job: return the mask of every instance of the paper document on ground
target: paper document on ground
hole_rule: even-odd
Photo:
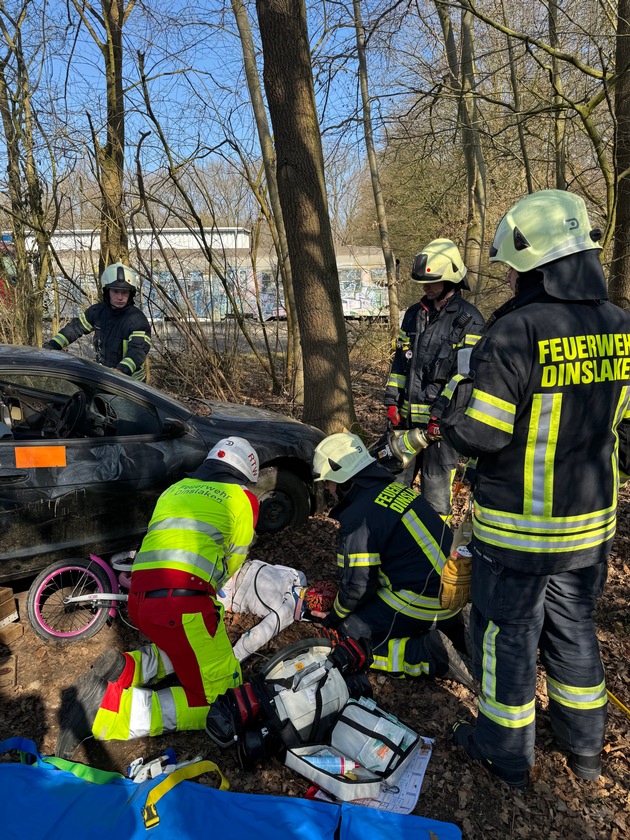
[[[432,751],[434,740],[420,736],[419,744],[410,760],[407,768],[404,773],[394,786],[390,789],[384,788],[377,798],[359,799],[353,800],[351,804],[361,805],[398,814],[410,814],[414,809],[418,801],[425,773]],[[314,798],[332,802],[335,801],[322,790],[315,793]]]

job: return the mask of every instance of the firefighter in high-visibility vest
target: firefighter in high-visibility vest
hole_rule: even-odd
[[[462,380],[442,420],[442,434],[460,453],[478,457],[475,486],[472,585],[472,628],[475,670],[481,686],[476,724],[456,723],[453,735],[455,744],[513,787],[525,788],[534,759],[537,649],[545,670],[550,720],[558,748],[566,754],[568,765],[579,779],[594,780],[600,776],[607,701],[605,680],[592,615],[606,578],[608,556],[615,531],[620,467],[628,473],[630,414],[630,314],[608,302],[606,284],[598,255],[600,231],[592,228],[583,199],[559,190],[544,190],[524,197],[507,212],[498,226],[490,252],[490,261],[505,263],[514,297],[490,316],[485,333],[471,353],[469,378]]]
[[[259,501],[246,485],[257,482],[259,467],[257,454],[245,438],[232,437],[219,440],[193,475],[174,484],[160,496],[132,568],[128,607],[133,623],[152,643],[132,652],[106,651],[72,689],[64,692],[56,754],[69,759],[80,741],[92,736],[98,740],[123,740],[177,731],[204,729],[209,704],[220,694],[241,683],[241,670],[223,624],[223,609],[216,595],[221,587],[242,565],[254,536]],[[174,672],[181,685],[155,690],[147,686]]]
[[[477,308],[463,298],[462,291],[470,288],[466,279],[467,270],[456,244],[446,238],[431,241],[414,259],[411,274],[412,285],[419,284],[423,297],[405,312],[396,342],[394,356],[384,398],[388,418],[392,425],[402,428],[426,428],[431,424],[434,403],[457,369],[458,349],[473,346],[485,321]],[[421,494],[441,516],[448,517],[451,507],[451,487],[458,461],[458,454],[450,444],[444,441],[433,444],[419,453],[397,479],[411,487],[419,470]]]
[[[135,304],[134,299],[139,287],[139,279],[136,272],[121,263],[116,263],[107,267],[101,276],[102,302],[91,305],[79,316],[72,319],[43,346],[46,350],[62,350],[83,336],[93,333],[96,362],[140,381],[145,381],[147,377],[146,368],[147,356],[151,346],[151,330],[147,318]]]
[[[329,515],[340,522],[337,558],[338,572],[338,592],[331,610],[319,613],[325,631],[332,630],[365,642],[372,648],[373,658],[371,668],[403,678],[436,677],[456,680],[474,690],[475,682],[466,662],[464,629],[458,609],[446,609],[441,606],[439,596],[442,571],[446,563],[452,539],[451,530],[427,502],[412,489],[395,480],[388,470],[374,459],[358,436],[350,433],[336,433],[322,440],[314,452],[313,472],[337,501]]]

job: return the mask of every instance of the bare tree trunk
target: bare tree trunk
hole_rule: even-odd
[[[107,114],[105,146],[100,143],[97,130],[92,125],[92,136],[97,162],[101,200],[101,217],[99,274],[112,262],[128,262],[128,238],[123,210],[124,186],[125,110],[123,79],[123,31],[124,25],[135,5],[135,0],[101,0],[101,13],[87,0],[72,0],[75,8],[103,56],[105,67]],[[100,36],[94,26],[94,21],[104,29],[104,37]]]
[[[514,53],[513,39],[506,35],[506,40],[509,64],[510,68],[510,79],[516,116],[520,150],[527,187],[529,195],[534,192],[534,188],[531,168],[524,132],[520,90],[520,85],[517,72],[516,59]],[[504,25],[506,23],[507,17],[505,5],[505,0],[502,0],[502,12]]]
[[[567,186],[566,173],[566,151],[565,147],[566,121],[565,117],[562,79],[559,70],[559,61],[555,54],[551,56],[551,83],[554,91],[553,98],[554,109],[553,113],[554,123],[553,144],[554,142],[555,185],[558,190],[566,190]],[[550,44],[553,49],[557,50],[559,46],[558,40],[557,23],[558,9],[557,0],[550,0],[548,7],[548,24]]]
[[[630,0],[618,0],[618,23],[616,39],[616,68],[618,79],[615,90],[616,138],[615,161],[615,173],[617,181],[617,205],[612,262],[610,271],[609,294],[612,301],[622,308],[630,310]]]
[[[486,191],[485,164],[478,125],[479,116],[475,95],[474,42],[474,18],[471,12],[465,10],[462,14],[461,39],[461,78],[463,99],[461,112],[463,125],[462,132],[466,164],[468,188],[468,219],[466,236],[465,263],[474,280],[473,289],[478,290],[481,276],[481,263],[484,243],[485,223]]]
[[[52,275],[50,251],[50,226],[47,222],[44,210],[40,178],[35,156],[35,123],[31,103],[33,92],[29,76],[28,64],[23,53],[22,28],[29,10],[29,0],[25,0],[16,18],[5,12],[0,25],[3,40],[8,50],[5,59],[0,62],[0,110],[7,145],[8,179],[17,276],[15,333],[14,340],[37,346],[42,342],[43,297],[47,278]],[[26,247],[26,237],[30,231],[34,233],[37,248],[32,270]],[[12,62],[13,91],[7,82],[7,68],[10,58]],[[11,24],[12,32],[6,25]]]
[[[386,212],[377,158],[374,146],[370,99],[369,94],[365,34],[362,21],[360,0],[353,0],[354,20],[358,55],[359,75],[362,100],[364,135],[370,171],[381,244],[386,268],[389,309],[389,327],[392,340],[396,339],[399,329],[398,289],[396,283],[396,265],[393,250],[390,243]]]
[[[287,352],[287,376],[292,385],[294,402],[302,403],[304,398],[304,382],[302,356],[291,266],[276,177],[276,160],[258,73],[254,46],[247,11],[243,0],[230,0],[239,32],[244,61],[244,67],[262,153],[268,192],[275,225],[275,230],[270,226],[274,243],[278,256],[287,316],[287,326],[289,338]]]
[[[256,5],[264,56],[264,82],[275,139],[279,192],[293,274],[297,309],[303,348],[305,385],[304,420],[329,433],[352,427],[355,422],[346,331],[342,312],[341,295],[325,188],[323,153],[316,110],[304,0],[258,0]]]

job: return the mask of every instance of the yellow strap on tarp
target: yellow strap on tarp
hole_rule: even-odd
[[[228,781],[216,764],[208,760],[203,760],[186,765],[169,774],[149,792],[142,811],[143,820],[146,829],[152,828],[159,824],[159,817],[156,806],[159,800],[181,781],[195,778],[207,772],[216,772],[221,779],[220,790],[228,790],[230,786]]]

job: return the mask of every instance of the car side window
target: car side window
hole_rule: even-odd
[[[160,434],[161,426],[157,410],[153,405],[134,401],[127,397],[78,385],[67,379],[45,374],[3,372],[0,378],[0,421],[6,423],[14,439],[67,438],[105,438],[114,436],[155,435]],[[74,397],[76,402],[64,417],[64,409]],[[8,434],[0,440],[9,440]]]

